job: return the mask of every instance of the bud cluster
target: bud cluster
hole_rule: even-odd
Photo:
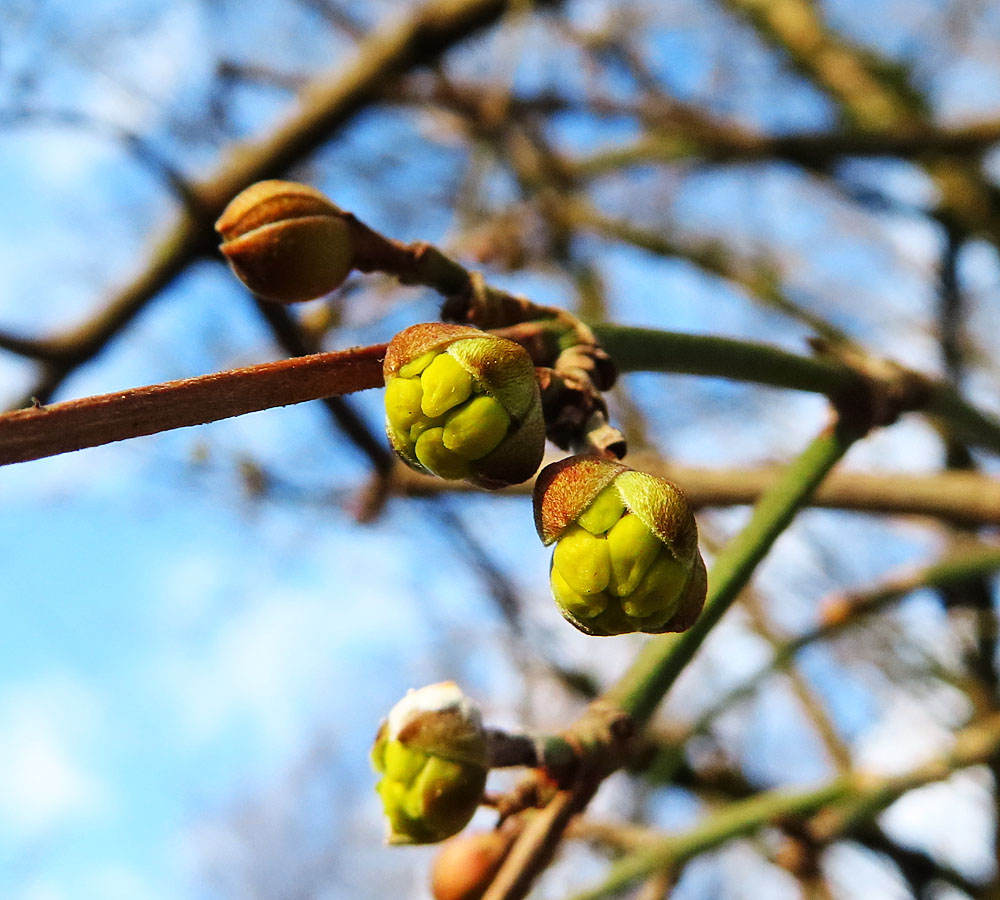
[[[451,681],[409,692],[392,710],[378,732],[372,752],[373,767],[380,776],[376,789],[381,798],[388,825],[387,841],[392,844],[418,844],[439,842],[459,832],[470,820],[481,800],[488,771],[486,734],[478,707]]]
[[[555,543],[550,574],[551,593],[564,617],[585,633],[604,636],[635,632],[656,633],[684,630],[692,624],[703,604],[706,587],[705,567],[697,547],[697,532],[694,518],[682,493],[670,482],[605,459],[576,457],[549,466],[539,475],[535,496],[536,526],[545,545]]]
[[[520,345],[473,328],[429,323],[410,327],[396,336],[388,347],[384,366],[387,431],[394,450],[412,467],[448,479],[466,479],[491,489],[527,480],[540,465],[544,444],[544,428],[537,380],[531,359]]]

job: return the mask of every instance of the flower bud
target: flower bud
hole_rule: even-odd
[[[620,463],[595,457],[573,457],[546,467],[537,478],[534,501],[536,527],[544,545],[555,544],[550,573],[551,592],[564,617],[584,633],[602,636],[636,632],[655,633],[684,631],[694,623],[704,603],[707,585],[705,566],[697,546],[697,529],[690,507],[680,490],[668,480],[630,469]]]
[[[447,842],[442,848],[433,865],[431,875],[431,889],[434,900],[480,900],[491,883],[507,855],[517,832],[511,829],[458,836]]]
[[[486,737],[478,707],[452,682],[444,682],[409,692],[392,710],[378,732],[372,752],[373,767],[381,777],[376,787],[388,821],[387,842],[391,844],[418,844],[442,841],[460,831],[472,817],[481,800],[488,770]]]
[[[254,293],[265,299],[286,303],[308,300],[323,296],[340,286],[351,271],[353,254],[346,214],[318,191],[305,185],[277,180],[257,182],[239,194],[230,203],[214,226],[224,240],[220,248],[237,277]]]
[[[429,323],[411,326],[395,336],[388,347],[384,365],[387,432],[393,448],[410,467],[448,479],[465,479],[483,487],[496,489],[527,480],[536,472],[544,453],[545,429],[535,368],[527,352],[516,343],[470,327]]]

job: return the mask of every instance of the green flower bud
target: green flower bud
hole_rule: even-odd
[[[254,184],[235,197],[214,226],[223,239],[220,249],[238,278],[251,290],[262,298],[287,303],[312,299],[325,295],[341,285],[351,271],[353,253],[347,215],[320,192],[307,186],[291,182],[271,180]]]
[[[387,434],[395,451],[410,467],[448,479],[465,479],[492,490],[529,479],[539,467],[544,447],[545,429],[535,368],[526,351],[516,343],[470,327],[429,323],[410,327],[399,334],[389,343],[384,365]]]
[[[409,692],[392,710],[378,732],[372,752],[373,767],[381,777],[376,786],[388,822],[387,842],[391,844],[418,844],[442,841],[460,831],[472,817],[481,800],[488,772],[486,736],[478,708],[453,682],[445,682]]]
[[[583,632],[593,635],[612,635],[635,632],[654,633],[684,631],[694,623],[704,603],[707,585],[705,566],[697,546],[697,527],[682,492],[668,480],[629,469],[620,463],[596,457],[574,457],[546,467],[538,476],[534,498],[536,528],[544,544],[555,544],[550,575],[551,591],[563,616]]]

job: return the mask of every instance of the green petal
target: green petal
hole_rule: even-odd
[[[411,378],[421,373],[430,363],[440,351],[436,350],[431,350],[419,356],[399,368],[398,376],[404,378]]]
[[[457,784],[461,784],[463,773],[461,764],[435,757],[431,757],[407,792],[404,807],[406,814],[415,819],[423,818],[434,811],[432,806],[435,801],[439,802]]]
[[[612,589],[618,597],[628,597],[638,585],[661,550],[666,550],[664,544],[646,526],[638,516],[629,514],[620,518],[607,534],[607,539],[613,576],[612,581]]]
[[[611,575],[611,565],[607,541],[600,537],[596,537],[580,527],[574,525],[567,530],[556,544],[553,556],[553,564],[571,588],[581,594],[595,594],[604,590],[608,585]]]
[[[472,377],[455,358],[446,353],[440,353],[430,363],[422,373],[420,377],[423,394],[421,405],[423,413],[431,418],[439,416],[468,399],[472,392]]]
[[[398,740],[388,741],[384,751],[384,770],[387,778],[400,782],[409,783],[418,775],[428,760],[427,755],[419,751],[415,751],[406,747]]]
[[[497,401],[487,396],[477,396],[449,416],[444,427],[443,436],[444,446],[466,460],[476,460],[484,456],[497,447],[506,435],[510,422],[509,417]]]
[[[387,417],[391,426],[400,432],[405,432],[417,421],[424,418],[421,407],[422,391],[420,378],[405,378],[397,377],[392,379],[386,384],[385,397],[385,404]]]
[[[617,603],[611,602],[602,614],[586,623],[587,627],[591,628],[594,634],[609,636],[633,633],[638,629],[633,621],[628,617]]]
[[[466,765],[433,756],[407,794],[404,806],[406,813],[417,821],[425,832],[423,839],[434,841],[445,839],[464,827],[476,810],[482,797],[485,780],[485,768]]]
[[[551,574],[551,590],[558,606],[577,619],[589,619],[601,614],[607,606],[607,596],[603,593],[583,595],[573,590],[557,569],[553,568]]]
[[[673,615],[678,605],[689,576],[689,569],[668,552],[664,551],[654,562],[638,586],[622,603],[622,607],[630,617],[647,617],[662,613]]]
[[[617,490],[612,486],[608,486],[601,491],[590,505],[577,519],[577,524],[589,532],[596,535],[606,533],[621,517],[625,510],[624,504]]]
[[[376,789],[386,805],[390,805],[399,806],[405,796],[407,789],[405,785],[386,777],[378,782]]]
[[[421,433],[414,446],[414,453],[420,463],[426,468],[440,477],[447,479],[462,479],[468,477],[470,470],[469,463],[446,448],[443,442],[443,428],[436,427],[425,430]]]

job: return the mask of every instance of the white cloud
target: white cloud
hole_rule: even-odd
[[[0,695],[0,816],[0,833],[9,832],[18,840],[34,840],[69,820],[101,813],[106,809],[108,800],[106,788],[78,756],[97,729],[100,717],[96,699],[86,688],[68,677],[55,676],[11,688]]]

